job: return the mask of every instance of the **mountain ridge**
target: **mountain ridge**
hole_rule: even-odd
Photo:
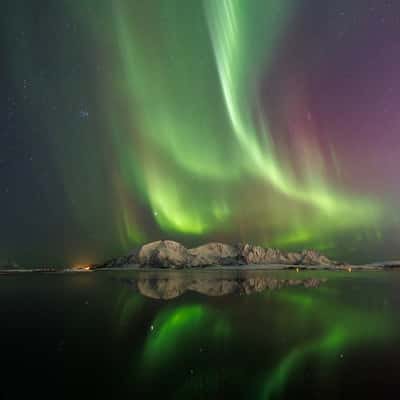
[[[304,250],[300,252],[284,252],[275,248],[266,248],[245,243],[229,244],[218,242],[211,242],[192,248],[187,248],[182,244],[178,242],[170,240],[160,240],[145,244],[124,256],[113,258],[102,264],[96,264],[92,266],[93,269],[119,267],[131,265],[137,265],[143,267],[168,268],[178,269],[187,268],[215,266],[235,266],[279,264],[298,266],[314,266],[318,265],[327,266],[343,266],[348,264],[332,260],[315,250]]]

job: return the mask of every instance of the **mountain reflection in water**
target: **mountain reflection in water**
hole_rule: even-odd
[[[316,288],[327,281],[327,278],[282,279],[266,276],[255,276],[251,274],[247,275],[242,273],[237,276],[213,278],[212,273],[202,277],[180,275],[176,273],[168,277],[161,273],[160,276],[154,275],[150,277],[144,277],[137,279],[125,279],[125,281],[144,296],[151,298],[167,300],[175,298],[189,291],[196,292],[208,296],[222,296],[231,294],[242,295],[246,295],[267,290],[279,289],[292,286],[302,286],[306,288]]]

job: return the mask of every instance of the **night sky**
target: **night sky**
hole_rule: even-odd
[[[3,0],[1,5],[0,124],[0,264],[12,260],[25,265],[96,262],[122,254],[145,241],[170,238],[192,246],[210,240],[233,242],[241,241],[285,249],[314,248],[340,260],[363,261],[399,258],[400,144],[400,2],[384,0],[79,0]]]

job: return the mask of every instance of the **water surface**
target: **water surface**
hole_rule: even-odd
[[[222,271],[144,273],[143,272],[108,272],[57,274],[26,274],[0,277],[0,340],[1,352],[0,399],[35,398],[73,398],[254,399],[363,399],[391,398],[400,390],[400,347],[398,336],[400,329],[400,274],[393,272],[376,272],[366,273],[258,271],[243,273]]]

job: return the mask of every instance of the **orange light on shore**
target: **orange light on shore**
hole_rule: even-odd
[[[350,266],[348,269],[348,272],[352,272],[352,268]]]
[[[74,264],[72,267],[72,269],[77,270],[84,270],[89,271],[91,268],[91,264]]]

